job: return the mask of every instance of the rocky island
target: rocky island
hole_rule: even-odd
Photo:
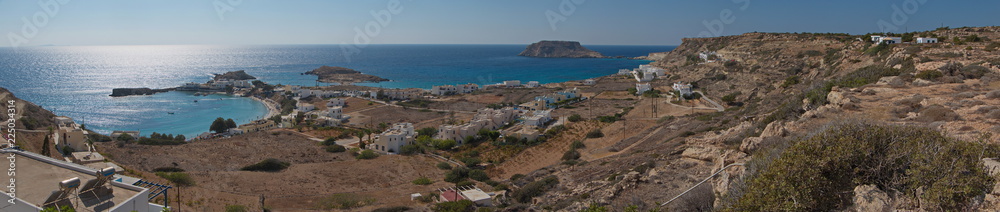
[[[158,93],[171,91],[176,88],[157,89],[143,88],[115,88],[109,96],[114,97],[119,97],[137,95],[150,95]]]
[[[522,52],[518,56],[536,57],[555,58],[604,58],[607,57],[598,52],[586,48],[576,41],[539,41],[541,42],[534,43],[530,45]]]
[[[317,81],[328,83],[350,83],[373,82],[378,82],[389,81],[389,80],[377,76],[365,74],[349,68],[339,67],[324,66],[302,74],[315,75],[319,77]]]
[[[221,80],[252,80],[257,78],[255,77],[250,75],[245,72],[245,70],[241,70],[237,71],[232,71],[222,74],[213,74],[215,75],[214,80],[218,81]]]

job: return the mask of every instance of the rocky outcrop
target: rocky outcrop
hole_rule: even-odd
[[[233,71],[222,74],[215,74],[214,80],[250,80],[255,79],[257,78],[248,74],[243,70],[238,70],[240,71]]]
[[[317,81],[329,83],[350,83],[373,82],[389,81],[390,80],[376,76],[364,74],[360,72],[349,68],[341,67],[322,66],[321,67],[302,74],[315,75],[319,77]]]
[[[117,97],[137,95],[150,95],[158,93],[171,91],[175,89],[171,88],[165,89],[136,88],[115,88],[112,92],[111,97]]]
[[[17,98],[13,93],[2,87],[0,87],[0,102],[8,106],[12,100],[15,108],[7,108],[10,109],[15,109],[16,117],[9,117],[7,113],[0,113],[0,120],[5,120],[16,119],[14,128],[18,129],[39,130],[51,126],[55,126],[54,120],[55,114],[31,102]]]
[[[892,201],[887,193],[878,189],[875,185],[862,185],[855,187],[854,191],[855,195],[854,200],[854,206],[856,211],[869,211],[873,212],[892,211]]]
[[[600,53],[583,47],[579,42],[573,41],[539,41],[541,42],[534,43],[530,45],[522,52],[518,56],[538,57],[555,58],[602,58],[607,57]]]

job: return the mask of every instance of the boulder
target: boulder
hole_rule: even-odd
[[[932,81],[925,80],[923,79],[918,79],[920,78],[916,79],[912,82],[912,85],[921,87],[926,86],[928,86],[934,84]]]
[[[772,137],[783,137],[787,135],[787,131],[785,127],[786,122],[776,121],[767,125],[763,131],[760,136],[761,138]]]
[[[684,150],[681,155],[682,157],[687,158],[711,162],[717,157],[719,156],[719,152],[717,148],[711,147],[707,147],[693,146],[695,147],[690,147]]]
[[[884,77],[880,78],[876,85],[885,85],[895,87],[901,87],[905,86],[905,83],[900,77],[896,76],[891,76],[889,77]]]
[[[854,206],[857,211],[873,212],[892,211],[892,201],[886,192],[880,190],[874,185],[861,185],[854,188]]]
[[[742,142],[740,147],[740,151],[747,153],[751,153],[755,151],[759,146],[763,139],[760,137],[746,137]]]

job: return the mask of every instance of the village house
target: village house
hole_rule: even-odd
[[[655,78],[656,77],[660,77],[665,76],[665,70],[661,68],[646,64],[644,65],[640,65],[638,69],[647,74],[653,74]]]
[[[919,43],[938,43],[938,39],[936,38],[930,38],[922,37],[918,37],[917,39],[916,37],[916,42]]]
[[[471,93],[480,89],[479,85],[471,83],[467,84],[458,85],[460,92],[465,93]]]
[[[315,110],[315,106],[312,104],[299,101],[297,104],[296,110],[303,112],[309,112]]]
[[[68,147],[74,152],[81,151],[90,151],[90,146],[87,141],[89,140],[89,133],[76,124],[71,118],[63,116],[58,116],[54,118],[57,125],[57,129],[55,132],[54,138],[57,149],[62,150]]]
[[[596,84],[596,81],[593,79],[587,79],[582,82],[582,84],[587,86],[591,86]]]
[[[376,136],[375,142],[367,148],[384,153],[400,153],[402,146],[408,145],[413,143],[414,139],[417,135],[412,124],[413,123],[397,123],[384,132]]]
[[[533,111],[531,116],[526,117],[524,120],[524,125],[528,126],[543,127],[545,126],[545,124],[552,120],[551,114],[551,110],[535,110],[537,111]]]
[[[631,75],[633,70],[627,69],[619,69],[617,75]]]
[[[478,206],[483,207],[493,207],[493,198],[499,194],[493,193],[487,193],[480,189],[474,186],[464,186],[466,187],[450,188],[438,189],[439,194],[438,202],[450,202],[464,200],[469,200]]]
[[[511,80],[507,81],[503,81],[502,85],[503,84],[506,87],[510,88],[517,87],[521,87],[521,83],[520,80]]]
[[[430,93],[434,95],[444,96],[445,95],[453,95],[458,93],[459,91],[458,87],[451,85],[442,85],[440,86],[433,86]]]
[[[655,74],[652,74],[644,72],[640,70],[634,70],[633,73],[634,78],[638,81],[636,82],[647,82],[651,81],[655,78]]]
[[[476,135],[481,129],[492,130],[498,130],[515,119],[521,113],[517,110],[509,107],[498,109],[492,109],[488,108],[479,110],[472,120],[470,122],[460,125],[442,125],[438,130],[438,132],[435,138],[445,140],[454,140],[460,145],[465,143],[467,137]]]
[[[871,35],[871,40],[877,44],[885,43],[888,44],[895,44],[902,43],[902,37],[891,37],[879,35]]]
[[[710,62],[715,61],[712,59],[717,59],[712,57],[716,56],[716,52],[700,52],[699,54],[699,58],[703,61]]]
[[[677,91],[683,96],[690,96],[692,93],[692,86],[690,83],[686,84],[680,83],[674,83],[672,86],[673,89]]]
[[[527,88],[535,88],[540,86],[538,85],[540,85],[538,81],[530,81],[524,86]]]
[[[343,114],[343,107],[339,106],[332,106],[334,107],[329,107],[324,111],[317,111],[316,115],[318,116],[317,120],[317,124],[324,126],[338,126],[343,123],[352,118],[348,115]]]
[[[636,90],[637,90],[635,94],[638,95],[640,95],[647,91],[649,91],[652,89],[650,84],[648,83],[637,83],[636,86]]]
[[[256,132],[275,128],[278,125],[271,120],[257,120],[250,123],[244,124],[237,127],[245,132]]]
[[[543,110],[547,109],[549,104],[547,101],[543,100],[534,100],[519,105],[519,108],[526,110],[532,111],[539,110]]]
[[[533,126],[527,125],[523,125],[519,128],[513,129],[510,131],[505,131],[503,136],[508,137],[515,138],[520,140],[531,141],[538,139],[542,133],[540,128]]]
[[[326,105],[328,107],[333,107],[337,106],[341,107],[346,106],[346,100],[342,98],[331,98]]]

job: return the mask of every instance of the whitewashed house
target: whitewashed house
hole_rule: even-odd
[[[619,69],[617,74],[620,75],[630,75],[632,74],[632,70],[628,69]]]
[[[902,43],[902,37],[892,37],[876,35],[872,35],[874,36],[871,36],[872,41],[878,44],[884,43],[889,44],[895,44]]]
[[[690,83],[686,84],[680,83],[674,83],[672,86],[673,89],[677,91],[679,91],[682,96],[688,96],[692,94],[692,86]]]
[[[544,127],[545,123],[546,123],[552,120],[551,114],[551,110],[538,110],[533,112],[531,116],[525,118],[524,121],[524,125],[531,126],[539,127]]]
[[[540,83],[537,81],[530,81],[524,86],[527,88],[534,88],[539,87]]]
[[[479,85],[471,83],[467,84],[465,84],[459,85],[457,86],[462,93],[471,93],[480,89]]]
[[[315,105],[309,103],[305,103],[300,101],[297,104],[296,110],[303,112],[309,112],[315,110]]]
[[[338,107],[336,106],[342,107],[346,105],[346,100],[342,98],[331,98],[326,105],[328,107]]]
[[[637,82],[636,87],[637,92],[634,94],[639,95],[640,95],[643,93],[652,89],[650,84],[648,83],[638,83]]]
[[[917,39],[916,37],[916,42],[919,43],[938,43],[938,39],[936,38],[930,38],[922,37],[918,37]]]
[[[510,87],[508,88],[515,87],[521,87],[521,83],[520,80],[510,80],[508,81],[503,81],[503,83],[502,84],[506,87]]]
[[[588,80],[584,80],[582,84],[584,85],[591,86],[596,84],[596,80],[592,79],[586,79]]]
[[[653,80],[655,76],[654,74],[650,74],[637,69],[633,71],[633,75],[635,79],[639,82],[648,82]]]
[[[434,95],[438,95],[440,96],[457,94],[459,91],[458,87],[451,85],[442,85],[438,86],[433,86],[430,93]]]
[[[648,64],[644,64],[646,65],[640,65],[639,68],[641,71],[647,74],[653,74],[655,78],[656,77],[660,77],[665,76],[665,70],[661,68],[650,65]]]
[[[57,149],[61,150],[67,147],[72,148],[73,152],[84,151],[89,151],[90,147],[88,142],[89,136],[88,138],[89,133],[76,124],[71,118],[63,116],[58,116],[54,118],[58,128],[55,132],[54,138]]]
[[[417,135],[412,124],[413,123],[397,123],[384,132],[376,136],[375,142],[371,145],[367,148],[380,152],[387,153],[400,153],[402,146],[408,145],[413,143],[414,139]]]

